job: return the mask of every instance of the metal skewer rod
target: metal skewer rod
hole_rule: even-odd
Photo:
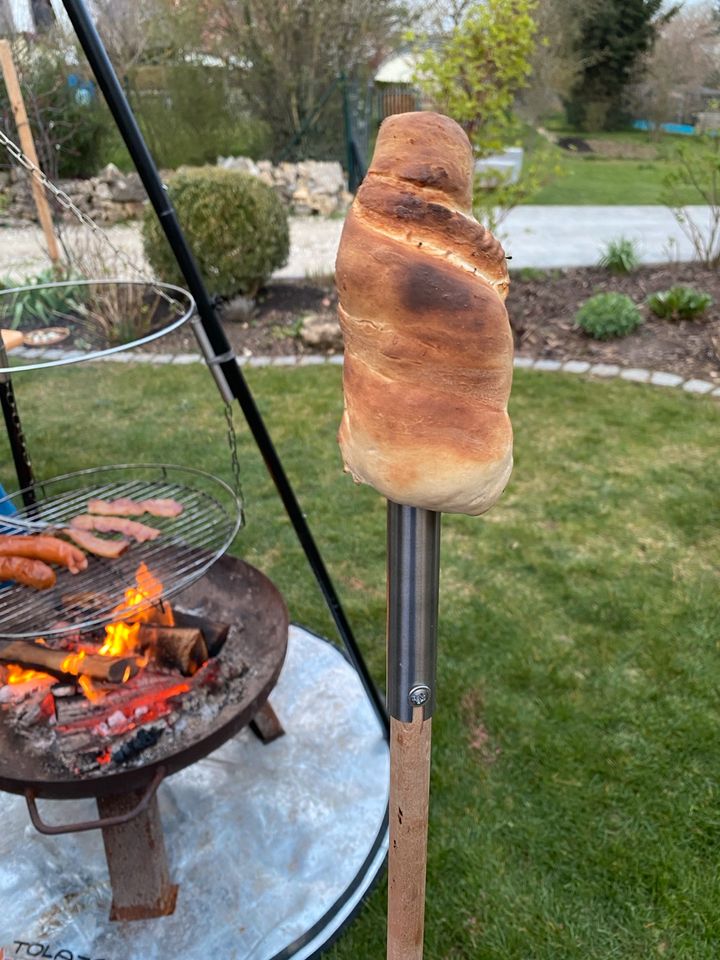
[[[387,960],[422,960],[423,944],[431,747],[431,725],[435,702],[439,584],[441,513],[400,505],[388,501],[387,620],[387,694],[390,719],[390,788],[389,819],[390,823]]]

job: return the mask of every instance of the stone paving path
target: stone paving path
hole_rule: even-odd
[[[500,233],[514,269],[595,265],[605,242],[624,236],[636,240],[643,263],[693,259],[693,249],[668,210],[660,206],[521,206],[512,211],[501,228]],[[291,251],[289,263],[274,275],[280,278],[300,278],[332,274],[343,222],[341,218],[296,218],[290,219]],[[32,226],[0,228],[0,276],[9,275],[18,279],[48,267],[40,230]],[[124,224],[108,228],[108,237],[135,262],[145,268],[138,224]],[[69,243],[77,245],[83,228],[66,228]],[[689,210],[700,220],[708,216],[707,208],[695,207]],[[122,268],[117,275],[127,275]]]

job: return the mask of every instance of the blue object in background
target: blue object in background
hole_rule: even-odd
[[[96,98],[96,88],[94,83],[90,80],[86,80],[77,74],[69,74],[67,79],[68,85],[73,91],[74,97],[77,103],[84,105],[88,105]]]
[[[696,132],[695,126],[689,124],[667,123],[659,124],[661,130],[667,133],[693,136]],[[657,127],[656,123],[645,120],[637,120],[633,122],[633,128],[639,130],[648,131]]]
[[[0,515],[10,516],[17,513],[17,509],[11,500],[3,500],[7,495],[1,484],[0,487]]]
[[[0,515],[10,516],[17,513],[17,510],[12,501],[2,499],[6,497],[6,495],[4,488],[0,484]],[[0,524],[0,533],[13,532],[11,528],[3,528]],[[9,585],[9,581],[0,582],[0,588],[3,588]]]

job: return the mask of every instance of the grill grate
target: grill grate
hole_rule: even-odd
[[[183,504],[183,512],[177,519],[145,516],[133,518],[162,530],[157,540],[132,544],[126,553],[114,560],[88,555],[88,569],[75,575],[56,566],[57,583],[51,590],[37,591],[15,583],[0,587],[0,638],[54,637],[94,629],[167,599],[201,577],[231,544],[242,523],[242,508],[231,488],[220,479],[195,469],[157,465],[121,465],[67,475],[34,486],[38,502],[28,507],[19,506],[20,493],[4,499],[0,503],[14,502],[18,509],[16,516],[0,518],[4,532],[52,531],[68,524],[71,518],[85,512],[90,498],[115,499],[122,497],[137,499],[172,498]],[[164,587],[160,598],[128,607],[124,592],[136,583],[136,571],[142,562]]]

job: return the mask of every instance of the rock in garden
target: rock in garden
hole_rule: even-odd
[[[339,323],[335,318],[320,314],[309,314],[304,318],[300,334],[300,338],[304,345],[316,350],[327,351],[341,351],[343,347],[343,338]]]
[[[247,321],[253,316],[256,306],[255,301],[250,297],[239,295],[223,303],[221,309],[221,316],[224,321],[235,323],[239,323]]]

